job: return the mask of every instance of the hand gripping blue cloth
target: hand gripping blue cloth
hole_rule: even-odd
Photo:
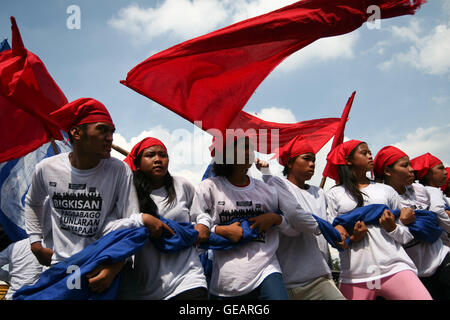
[[[366,206],[357,208],[345,214],[339,216],[334,219],[332,225],[335,226],[339,224],[344,227],[347,231],[352,231],[356,222],[358,221],[362,221],[366,224],[373,225],[379,225],[379,220],[385,209],[390,210],[386,205],[378,204],[372,204]],[[415,221],[411,224],[407,226],[414,237],[419,240],[430,243],[435,242],[440,236],[442,232],[442,228],[438,224],[436,215],[434,212],[425,210],[414,210],[415,214]],[[400,216],[400,210],[391,210],[396,219]]]
[[[251,229],[250,227],[252,223],[245,219],[234,219],[227,224],[231,224],[235,222],[240,222],[243,230],[243,235],[241,239],[236,243],[232,241],[213,232],[211,232],[209,238],[208,242],[202,244],[201,243],[199,247],[203,249],[220,250],[228,250],[240,245],[244,244],[256,239],[258,236],[258,232],[257,228]]]
[[[99,294],[94,293],[89,289],[87,277],[85,275],[102,265],[118,263],[133,255],[143,247],[149,238],[149,231],[144,227],[130,228],[114,231],[107,234],[78,253],[44,271],[39,279],[33,286],[25,286],[19,289],[13,296],[13,300],[112,300],[116,298],[120,283],[120,273],[115,279],[109,289],[103,293]]]
[[[172,220],[166,219],[162,217],[158,217],[161,221],[168,225],[174,232],[176,234],[172,235],[166,230],[163,231],[163,235],[158,239],[151,238],[150,240],[155,247],[160,251],[166,253],[175,253],[181,250],[183,250],[194,245],[198,237],[198,232],[191,223],[187,222],[179,222]]]

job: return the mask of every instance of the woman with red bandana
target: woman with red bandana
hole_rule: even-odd
[[[340,263],[341,267],[340,280],[340,290],[347,299],[354,300],[372,300],[379,296],[389,300],[402,299],[423,300],[421,299],[431,300],[430,295],[417,276],[417,270],[414,264],[401,245],[410,242],[413,237],[407,228],[399,222],[396,222],[394,215],[389,210],[385,210],[379,220],[379,225],[367,225],[367,235],[358,242],[350,242],[349,247],[340,252]],[[392,187],[369,180],[366,175],[368,171],[372,171],[374,166],[370,149],[365,142],[357,140],[350,140],[339,145],[330,152],[327,158],[330,169],[327,175],[336,181],[337,185],[328,190],[326,194],[328,211],[331,219],[340,215],[344,215],[356,208],[371,204],[382,204],[393,210],[400,208],[399,196]],[[402,210],[403,215],[407,212]]]
[[[425,187],[418,183],[414,183],[415,177],[408,155],[396,147],[390,146],[386,146],[379,151],[374,161],[374,171],[376,177],[394,188],[400,196],[400,202],[402,207],[409,207],[415,210],[429,210],[430,206],[430,197]],[[450,250],[447,246],[443,245],[442,240],[439,239],[433,243],[428,243],[414,240],[404,246],[404,248],[415,264],[418,270],[418,275],[434,299],[450,299]],[[437,219],[444,228],[450,221],[448,216],[442,216]],[[411,219],[411,224],[415,219]]]
[[[208,299],[207,284],[197,250],[194,246],[174,253],[164,253],[155,248],[153,244],[148,242],[143,249],[135,255],[133,276],[125,280],[125,284],[120,297],[126,299],[167,300],[204,300]],[[194,186],[185,178],[171,175],[168,170],[169,158],[166,146],[159,139],[148,137],[136,144],[124,160],[134,172],[134,182],[137,192],[141,211],[153,213],[167,219],[188,223],[197,219],[191,215],[191,207],[195,191]],[[200,239],[208,239],[208,229],[202,225],[195,226],[200,235]]]
[[[221,141],[215,140],[213,172],[216,176],[202,181],[197,187],[192,208],[192,212],[198,215],[197,223],[203,224],[213,232],[234,242],[238,242],[243,236],[242,220],[246,220],[252,223],[250,228],[259,230],[257,238],[228,250],[214,250],[213,265],[209,289],[211,299],[222,300],[289,300],[285,287],[276,253],[278,246],[278,226],[284,222],[283,217],[277,213],[279,203],[277,191],[262,181],[248,176],[247,172],[254,162],[254,152],[250,139],[242,136],[236,137],[227,136],[222,146]]]
[[[446,223],[446,217],[450,216],[446,210],[447,202],[441,188],[446,182],[447,176],[447,172],[441,160],[429,153],[427,153],[411,160],[411,165],[416,175],[416,177],[422,185],[424,185],[430,197],[430,210],[436,213],[440,219],[439,220],[441,227],[447,232],[443,232],[441,238],[446,246],[450,246],[450,240],[449,235],[450,223]]]
[[[318,187],[305,183],[314,176],[316,158],[314,148],[306,141],[300,137],[294,139],[278,150],[278,161],[284,168],[283,173],[287,178],[269,175],[267,164],[258,160],[257,165],[263,173],[263,180],[276,189],[283,207],[283,213],[292,229],[289,233],[283,232],[279,233],[280,243],[277,251],[277,255],[283,274],[283,278],[291,300],[346,300],[334,283],[328,261],[330,254],[328,245],[312,215],[313,214],[327,221],[326,201],[324,191]]]

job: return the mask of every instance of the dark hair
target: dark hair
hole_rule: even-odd
[[[156,205],[152,199],[151,200],[150,194],[153,190],[151,186],[151,179],[138,169],[134,174],[134,183],[136,188],[141,211],[144,209],[141,206],[141,200],[143,205],[150,206],[156,213]],[[174,185],[174,180],[168,171],[164,178],[164,187],[167,193],[165,200],[166,202],[165,206],[170,207],[176,199],[176,193]],[[140,162],[143,152],[143,150],[134,161],[136,167],[140,167]],[[153,202],[153,206],[149,201],[147,198],[150,198],[151,202]]]
[[[226,149],[227,151],[227,146],[225,146],[225,152],[216,152],[215,157],[212,168],[213,173],[217,176],[222,176],[227,177],[231,176],[233,172],[234,164],[232,163],[227,163],[227,156]],[[221,163],[217,163],[216,158],[221,157]],[[236,148],[238,141],[237,139],[235,142],[234,140],[234,148]],[[243,139],[249,139],[247,136]]]
[[[282,174],[287,177],[289,173],[289,169],[288,164],[295,162],[295,160],[296,160],[298,156],[291,158],[288,159],[286,166],[284,166]]]
[[[351,196],[357,203],[357,207],[363,207],[364,203],[363,195],[365,195],[357,186],[356,178],[353,172],[348,165],[338,165],[339,184],[344,186],[345,189],[349,192]],[[360,144],[349,153],[348,158],[352,158],[357,149]]]
[[[375,171],[374,172],[375,180],[381,182],[385,182],[386,180],[384,172],[384,169],[383,172],[381,175],[379,174]],[[395,162],[391,164],[386,166],[388,168],[392,169],[395,165],[397,162],[396,160]]]
[[[7,248],[12,242],[12,241],[8,236],[4,230],[1,224],[0,225],[0,252]]]
[[[75,126],[79,128],[84,132],[82,133],[85,133],[87,132],[87,128],[88,124],[83,124]],[[73,145],[73,137],[69,130],[67,133],[68,133],[69,142]]]

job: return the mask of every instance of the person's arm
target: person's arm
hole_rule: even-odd
[[[86,275],[91,291],[95,293],[101,293],[105,291],[110,287],[118,273],[121,271],[126,262],[127,261],[122,261],[114,264],[104,265],[99,267],[94,270]]]
[[[234,243],[238,242],[242,239],[243,235],[243,230],[240,222],[234,222],[234,223],[227,225],[219,225],[215,226],[214,232],[218,235],[222,236],[222,237],[226,238]]]
[[[250,228],[253,229],[257,228],[258,229],[258,233],[266,232],[268,230],[272,227],[281,224],[283,220],[281,215],[276,213],[270,212],[268,212],[248,219],[249,222],[253,222]]]
[[[191,223],[193,223],[195,228],[199,233],[198,239],[196,244],[203,243],[208,241],[210,232],[213,226],[213,219],[211,213],[213,209],[213,202],[211,194],[212,190],[209,181],[205,180],[196,187],[193,198],[190,213]]]
[[[273,176],[266,183],[275,188],[278,199],[278,206],[285,216],[289,223],[292,227],[300,232],[304,232],[316,235],[322,234],[316,221],[313,217],[312,214],[304,210],[297,201],[294,196],[289,190],[285,184],[280,177]]]
[[[436,213],[438,220],[438,222],[442,229],[448,233],[450,233],[450,218],[445,209],[445,205],[446,203],[442,192],[439,188],[431,187],[426,187],[427,192],[430,198],[430,210]]]
[[[51,211],[50,203],[45,207],[47,211],[44,210],[44,204],[46,200],[51,202],[51,200],[47,198],[48,194],[44,181],[41,168],[38,164],[33,175],[31,184],[26,196],[25,201],[24,216],[25,214],[25,228],[30,240],[31,250],[41,264],[48,266],[51,264],[51,258],[53,254],[53,250],[48,248],[44,248],[41,243],[43,236],[43,229],[44,219],[50,219]]]

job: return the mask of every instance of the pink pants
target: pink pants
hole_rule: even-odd
[[[349,300],[374,300],[378,295],[388,300],[432,300],[431,296],[416,274],[410,270],[405,270],[386,277],[382,278],[377,281],[373,281],[361,283],[341,283],[339,287],[342,294]]]

